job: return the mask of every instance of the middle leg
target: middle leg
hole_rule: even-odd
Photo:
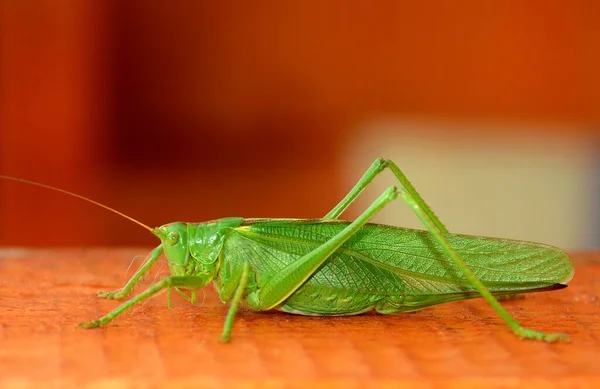
[[[190,276],[171,276],[162,279],[158,282],[151,285],[144,291],[123,303],[107,314],[96,320],[90,322],[80,323],[80,327],[87,328],[93,328],[103,326],[109,323],[122,313],[136,304],[142,302],[163,290],[173,287],[196,289],[204,286],[204,281],[198,277]]]

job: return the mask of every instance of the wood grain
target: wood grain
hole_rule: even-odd
[[[446,304],[410,314],[387,316],[372,314],[337,318],[305,317],[279,313],[257,313],[247,310],[240,312],[230,344],[220,344],[217,339],[227,310],[210,287],[199,293],[199,302],[192,306],[174,293],[172,310],[167,308],[165,293],[135,308],[104,329],[84,330],[75,326],[79,322],[92,319],[116,306],[116,302],[99,299],[94,295],[98,289],[111,289],[121,286],[142,258],[125,272],[133,256],[147,254],[147,249],[86,249],[52,250],[2,249],[0,256],[0,388],[59,387],[75,388],[184,387],[245,387],[408,387],[417,388],[520,387],[543,388],[566,387],[598,387],[600,381],[600,253],[575,253],[576,275],[567,289],[504,302],[507,309],[526,325],[539,329],[570,333],[572,343],[545,344],[517,339],[482,300]],[[156,275],[155,271],[137,290],[147,287]],[[159,274],[165,275],[167,267],[163,264]]]

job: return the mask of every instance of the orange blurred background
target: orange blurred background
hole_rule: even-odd
[[[573,224],[579,228],[565,245],[576,247],[600,247],[598,135],[600,116],[600,4],[596,1],[483,2],[473,1],[402,2],[398,1],[353,2],[143,1],[40,1],[0,0],[0,173],[39,181],[88,196],[153,226],[177,220],[200,221],[229,216],[262,217],[320,217],[333,207],[383,149],[419,137],[412,156],[431,164],[433,145],[460,145],[459,156],[502,144],[502,151],[543,147],[539,161],[549,161],[568,144],[571,152],[557,164],[542,165],[549,175],[572,161],[582,178],[563,202],[574,209],[567,214],[583,214]],[[20,246],[147,245],[155,243],[153,236],[123,219],[64,195],[0,179],[0,245]],[[447,174],[464,171],[463,166],[485,165],[486,151]],[[468,194],[479,186],[475,181],[472,186],[451,188]],[[403,166],[403,152],[386,156]],[[385,132],[375,130],[381,119],[391,123]],[[563,223],[531,216],[530,223]],[[516,207],[505,223],[519,223]],[[549,193],[566,182],[558,176]],[[479,217],[474,208],[465,207],[464,214]],[[431,203],[440,216],[450,211]],[[573,233],[574,227],[564,222],[564,230]],[[458,231],[489,234],[489,230]],[[513,166],[515,173],[528,166]],[[500,161],[511,161],[510,152]]]

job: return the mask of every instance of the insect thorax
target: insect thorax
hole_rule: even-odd
[[[193,262],[193,269],[190,269],[195,274],[210,273],[212,278],[218,267],[217,261],[222,250],[225,237],[231,229],[237,227],[243,222],[243,218],[225,218],[203,223],[188,223],[188,244],[189,252],[190,268]]]

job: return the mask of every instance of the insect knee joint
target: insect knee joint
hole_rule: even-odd
[[[381,157],[380,157],[375,160],[374,164],[376,167],[377,172],[381,172],[382,171],[386,168],[388,167],[388,160]]]
[[[390,200],[395,200],[400,194],[400,190],[395,186],[390,186],[386,191],[386,197]]]

